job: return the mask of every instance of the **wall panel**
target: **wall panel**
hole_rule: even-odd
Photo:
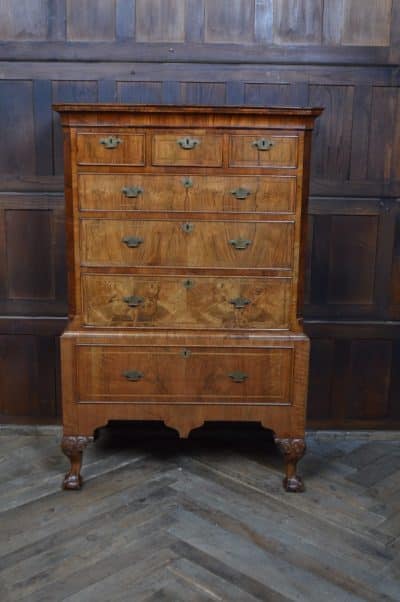
[[[66,314],[65,242],[64,235],[62,134],[57,116],[50,111],[52,102],[100,102],[278,105],[321,105],[326,108],[315,129],[312,165],[305,318],[313,342],[309,407],[310,425],[338,427],[400,425],[399,329],[400,305],[400,0],[50,0],[0,0],[0,245],[0,335],[5,377],[0,394],[2,420],[57,420],[58,365],[56,340]]]

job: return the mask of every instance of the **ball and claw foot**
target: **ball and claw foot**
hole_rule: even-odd
[[[305,488],[301,477],[296,474],[297,463],[303,456],[306,450],[305,440],[298,438],[287,438],[283,439],[275,437],[275,442],[283,455],[285,463],[286,475],[283,481],[283,486],[286,492],[303,492]]]
[[[62,488],[68,490],[80,490],[83,481],[80,472],[82,464],[82,458],[83,452],[86,447],[93,439],[93,437],[79,436],[64,436],[62,439],[61,446],[63,453],[69,458],[71,465],[69,472],[65,476],[62,484]]]

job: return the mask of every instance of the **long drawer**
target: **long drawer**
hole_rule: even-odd
[[[83,301],[83,318],[86,325],[120,327],[172,327],[176,329],[185,328],[237,328],[282,329],[288,328],[290,295],[292,282],[290,278],[223,278],[196,276],[185,277],[177,276],[138,276],[98,274],[83,274],[82,279]]]
[[[223,176],[190,174],[186,175],[130,174],[79,174],[78,181],[79,207],[81,211],[109,211],[188,211],[192,212],[211,211],[270,213],[278,212],[289,213],[294,211],[296,195],[296,176]]]
[[[293,243],[294,223],[289,221],[251,222],[225,221],[213,221],[143,220],[82,219],[80,228],[81,262],[83,266],[160,266],[204,268],[267,268],[290,269],[293,261]]]
[[[293,365],[293,348],[288,346],[266,349],[242,350],[235,348],[162,348],[101,346],[79,346],[77,357],[77,390],[79,402],[102,403],[134,402],[139,403],[187,403],[272,404],[291,405],[291,385]]]

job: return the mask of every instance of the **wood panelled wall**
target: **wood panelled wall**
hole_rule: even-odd
[[[65,248],[63,216],[62,137],[57,117],[51,111],[52,101],[277,105],[321,105],[326,108],[315,132],[312,169],[305,318],[312,341],[309,426],[399,428],[400,419],[400,0],[78,0],[0,0],[0,354],[0,416],[3,421],[52,421],[59,417],[59,384],[57,338],[65,323],[66,305]]]

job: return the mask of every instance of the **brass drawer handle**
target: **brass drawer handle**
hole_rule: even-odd
[[[251,246],[252,241],[250,240],[243,239],[239,238],[239,239],[228,240],[229,244],[237,250],[243,250],[247,249],[250,244]]]
[[[133,296],[124,297],[123,300],[128,306],[134,308],[139,306],[143,304],[144,300],[144,298],[142,297],[133,295]]]
[[[272,140],[264,138],[259,139],[252,142],[252,145],[260,151],[265,151],[269,150],[274,146],[274,142]]]
[[[194,284],[194,281],[190,279],[185,279],[183,282],[183,284],[184,288],[189,289],[193,288]]]
[[[236,189],[231,191],[231,194],[238,200],[245,200],[251,193],[251,191],[242,187],[240,187]]]
[[[185,222],[187,223],[183,223],[181,226],[182,231],[186,233],[191,233],[194,229],[194,225],[193,223]]]
[[[125,187],[121,189],[121,192],[128,198],[136,198],[141,194],[143,193],[143,188],[142,188],[138,186],[134,186],[132,187]]]
[[[243,383],[248,377],[248,375],[246,373],[238,371],[234,371],[236,372],[229,373],[228,377],[229,376],[235,383]]]
[[[189,188],[193,187],[193,179],[188,176],[184,176],[181,180],[181,182],[184,187],[185,188]]]
[[[242,309],[251,304],[251,301],[248,299],[240,297],[237,298],[233,299],[232,299],[228,302],[233,305],[234,305],[235,309]]]
[[[132,382],[136,382],[142,379],[144,375],[142,372],[135,370],[131,370],[123,372],[123,376],[128,380]]]
[[[190,150],[195,148],[196,146],[200,144],[200,140],[193,138],[188,137],[184,137],[182,138],[177,140],[177,144],[183,149],[186,150]]]
[[[122,241],[127,247],[132,248],[136,248],[140,246],[144,241],[144,239],[142,238],[136,237],[132,236],[134,237],[123,237]]]
[[[118,147],[122,142],[123,141],[119,138],[111,135],[111,136],[106,137],[100,139],[100,144],[101,144],[107,149],[114,149]]]

